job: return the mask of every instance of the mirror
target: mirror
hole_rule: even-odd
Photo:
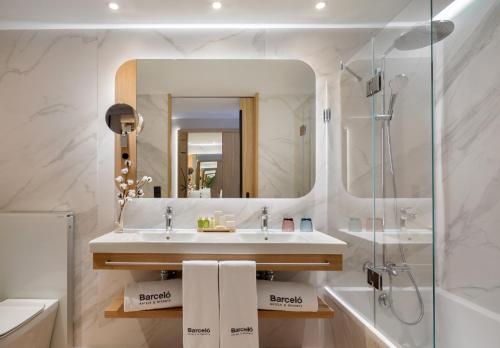
[[[287,60],[239,60],[135,60],[136,72],[132,78],[136,78],[136,99],[137,111],[142,115],[147,126],[137,140],[137,176],[149,175],[154,178],[153,184],[144,191],[144,197],[155,198],[165,197],[186,198],[294,198],[303,196],[312,189],[315,179],[315,94],[316,84],[314,72],[304,62]]]
[[[138,135],[142,131],[143,120],[133,107],[127,104],[119,103],[111,106],[107,111],[105,116],[105,120],[108,127],[111,130],[115,133],[122,135],[129,134],[136,130]]]

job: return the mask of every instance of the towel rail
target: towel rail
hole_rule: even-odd
[[[155,262],[133,261],[110,261],[108,260],[104,262],[106,266],[182,266],[182,262]],[[331,266],[331,262],[256,262],[257,266],[314,266],[327,266],[325,267]]]

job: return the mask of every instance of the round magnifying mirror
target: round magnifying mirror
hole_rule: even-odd
[[[112,105],[106,112],[106,123],[109,129],[116,133],[121,135],[128,134],[136,130],[138,135],[142,129],[143,124],[143,120],[141,116],[137,113],[135,109],[130,105],[121,103]]]

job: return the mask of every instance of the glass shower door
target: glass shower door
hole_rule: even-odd
[[[374,325],[394,342],[403,347],[433,347],[433,222],[432,117],[432,59],[430,27],[430,1],[413,1],[388,25],[373,38],[373,76],[380,76],[381,91],[372,96],[372,184],[373,202],[372,221],[374,256],[374,265],[382,276],[382,290],[374,290]]]

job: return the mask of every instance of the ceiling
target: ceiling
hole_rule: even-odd
[[[412,0],[324,0],[327,6],[321,11],[315,8],[316,0],[219,0],[222,4],[221,10],[214,10],[211,5],[212,0],[112,0],[121,6],[118,11],[111,11],[108,7],[108,0],[0,0],[0,26],[7,28],[25,27],[34,29],[45,27],[139,26],[205,24],[233,24],[237,25],[256,24],[322,25],[356,27],[376,26],[387,22],[409,4]]]
[[[220,119],[239,120],[240,101],[239,98],[173,98],[172,109],[173,114],[172,118],[177,120],[182,119],[194,119],[198,120],[205,119]]]
[[[188,154],[222,154],[222,133],[218,132],[212,132],[210,133],[188,133]]]

